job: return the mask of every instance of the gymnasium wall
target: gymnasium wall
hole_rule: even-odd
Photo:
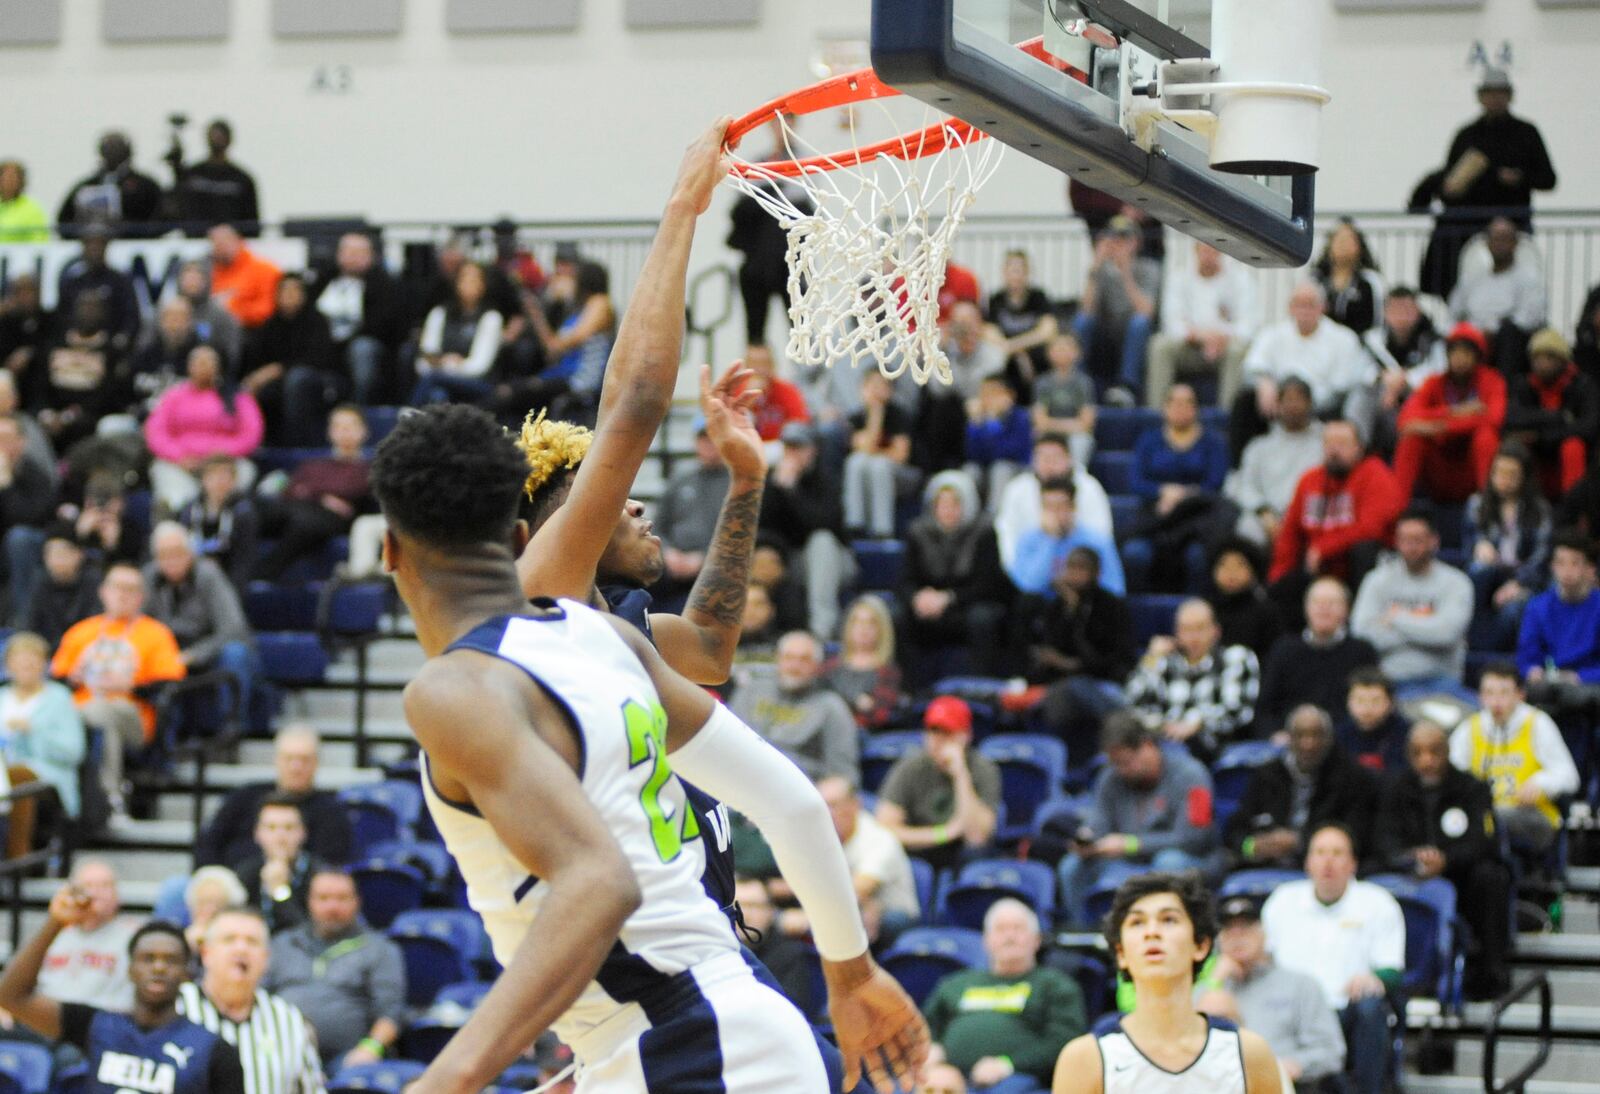
[[[652,217],[680,150],[702,122],[809,79],[807,66],[819,36],[865,36],[868,0],[696,0],[730,10],[759,9],[759,20],[743,27],[629,30],[624,22],[643,0],[581,0],[575,30],[546,33],[447,34],[445,0],[399,0],[399,34],[317,40],[275,36],[273,5],[257,0],[203,0],[227,8],[225,36],[210,41],[110,44],[104,39],[101,7],[121,0],[63,0],[58,44],[0,47],[0,79],[9,101],[0,149],[29,163],[34,194],[52,210],[69,183],[91,166],[94,135],[109,124],[132,132],[140,166],[164,181],[165,115],[182,110],[198,123],[219,113],[235,121],[238,158],[261,180],[267,217],[360,211],[378,220],[491,217],[503,213],[531,219]],[[1517,110],[1541,123],[1563,183],[1548,208],[1600,208],[1600,147],[1580,96],[1600,42],[1600,9],[1547,9],[1534,0],[1483,0],[1478,10],[1348,11],[1327,0],[1303,0],[1327,5],[1324,80],[1336,96],[1324,119],[1323,207],[1388,210],[1400,206],[1414,181],[1442,157],[1451,130],[1472,116],[1475,42],[1493,59],[1508,49],[1518,88]],[[1064,206],[1061,178],[1015,154],[981,201],[980,212],[1053,213]],[[18,0],[3,0],[0,22],[19,11]],[[1338,0],[1339,5],[1387,5],[1388,0]],[[190,154],[199,152],[197,125],[190,125]]]

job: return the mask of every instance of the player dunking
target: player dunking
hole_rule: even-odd
[[[1254,1033],[1240,1030],[1230,1021],[1197,1013],[1192,1001],[1195,976],[1211,950],[1217,930],[1210,895],[1198,879],[1185,875],[1150,873],[1131,878],[1117,890],[1104,932],[1120,969],[1134,984],[1136,1004],[1131,1014],[1103,1019],[1092,1032],[1070,1042],[1058,1057],[1052,1094],[1279,1094],[1281,1088],[1277,1063],[1266,1043]]]
[[[926,1052],[926,1030],[909,999],[869,957],[846,865],[822,800],[797,769],[705,693],[672,671],[634,629],[572,601],[527,603],[513,566],[528,537],[515,515],[527,463],[512,441],[482,411],[454,405],[407,416],[384,443],[372,468],[373,488],[388,518],[384,561],[411,613],[428,661],[404,694],[407,717],[423,749],[424,787],[430,810],[460,867],[506,973],[418,1083],[420,1091],[480,1090],[547,1026],[572,1045],[580,1065],[579,1091],[822,1093],[828,1083],[808,1025],[790,1003],[755,980],[683,848],[697,833],[674,768],[753,819],[811,916],[851,1086],[863,1066],[881,1091],[915,1072]]]

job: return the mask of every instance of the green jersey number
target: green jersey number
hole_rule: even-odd
[[[649,822],[652,841],[662,863],[673,862],[682,851],[683,845],[701,836],[698,821],[686,801],[677,817],[668,816],[662,806],[661,793],[673,774],[667,760],[665,741],[667,722],[664,709],[657,703],[648,707],[631,698],[621,706],[629,748],[630,768],[650,764],[648,776],[640,794],[640,803]]]

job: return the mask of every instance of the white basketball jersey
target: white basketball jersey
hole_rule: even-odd
[[[1103,1094],[1245,1094],[1246,1086],[1242,1047],[1237,1026],[1226,1019],[1210,1018],[1205,1046],[1193,1063],[1180,1072],[1172,1072],[1158,1066],[1145,1057],[1122,1029],[1120,1017],[1111,1017],[1098,1024],[1094,1031],[1102,1062]]]
[[[526,671],[566,710],[581,738],[581,786],[629,861],[643,897],[594,981],[553,1028],[569,1044],[629,1002],[640,1002],[674,975],[715,956],[739,952],[728,921],[700,882],[705,859],[703,840],[680,783],[668,767],[665,744],[666,718],[652,683],[641,664],[602,615],[575,601],[562,600],[541,617],[509,616],[489,620],[452,645],[499,657]],[[545,890],[506,848],[487,821],[473,807],[440,797],[423,754],[422,781],[427,806],[466,883],[469,903],[483,920],[498,960],[508,964],[540,908]],[[540,788],[531,785],[526,792],[529,811],[537,815]],[[471,710],[462,710],[461,732],[472,732]]]

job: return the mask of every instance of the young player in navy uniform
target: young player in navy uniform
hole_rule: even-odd
[[[244,1094],[244,1080],[237,1050],[215,1034],[177,1014],[178,987],[187,979],[191,953],[180,927],[161,921],[149,922],[137,930],[129,943],[129,975],[134,987],[133,1013],[124,1014],[51,999],[36,993],[38,975],[48,948],[62,930],[79,922],[88,909],[89,897],[66,885],[51,900],[48,922],[13,958],[0,978],[0,1006],[28,1027],[46,1037],[66,1041],[81,1049],[90,1065],[85,1094]]]
[[[1053,1094],[1278,1094],[1282,1090],[1277,1062],[1263,1039],[1223,1018],[1210,1018],[1196,1011],[1192,1001],[1195,977],[1211,951],[1218,928],[1211,897],[1197,877],[1157,872],[1132,877],[1118,889],[1106,921],[1105,936],[1121,971],[1134,985],[1136,1002],[1132,1013],[1104,1018],[1092,1031],[1070,1042],[1061,1052],[1054,1075]]]

